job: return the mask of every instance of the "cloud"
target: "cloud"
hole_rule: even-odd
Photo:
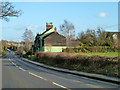
[[[100,13],[96,16],[101,17],[102,17],[102,18],[107,16],[107,14],[103,12],[101,13]]]
[[[25,30],[25,26],[23,25],[17,25],[5,26],[3,24],[3,29],[7,29],[16,30]]]
[[[41,26],[31,24],[27,26],[27,29],[30,30],[34,30],[45,29],[43,28],[45,27]]]

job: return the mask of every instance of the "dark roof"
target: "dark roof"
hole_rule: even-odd
[[[45,47],[46,46],[50,46],[48,45],[55,46],[66,46],[66,38],[62,35],[57,32],[54,32],[48,35],[43,38],[44,40]]]

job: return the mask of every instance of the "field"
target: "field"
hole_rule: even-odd
[[[118,57],[119,54],[116,52],[112,52],[114,53],[75,53],[72,55],[86,55],[91,56],[95,55],[106,56],[114,57]]]

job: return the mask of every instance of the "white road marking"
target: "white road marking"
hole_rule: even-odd
[[[9,59],[12,63],[14,65],[18,68],[23,71],[27,71],[22,68],[18,66],[14,63],[10,60],[12,59]]]
[[[27,71],[22,68],[18,66],[14,63],[11,61],[11,59],[8,60],[12,62],[11,63],[21,70],[23,71]]]
[[[10,61],[11,61],[10,57],[9,60]]]
[[[37,77],[42,79],[44,80],[48,80],[46,79],[45,79],[44,78],[33,73],[29,72],[29,74],[30,74]]]
[[[41,79],[46,80],[48,80],[44,78],[33,73],[29,72],[29,74],[30,74]],[[11,61],[12,63],[13,64],[18,68],[23,71],[27,71],[22,68],[18,66],[14,63],[12,61],[9,57],[9,61]],[[62,85],[58,84],[54,82],[52,82],[53,84],[62,88],[64,88],[68,89],[68,88]],[[87,84],[88,85],[93,87],[93,85]],[[70,89],[69,88],[69,90],[70,90]]]
[[[16,65],[16,64],[12,62],[12,64]]]
[[[16,65],[16,63],[13,64]]]
[[[62,88],[68,88],[64,86],[56,83],[54,82],[52,82],[53,84]]]
[[[20,70],[25,71],[27,70],[22,69],[24,68],[19,67]]]
[[[19,66],[16,65],[17,69]]]
[[[79,81],[75,80],[73,80],[61,77],[54,75],[51,76],[55,76],[55,77],[67,80],[78,83],[88,86],[94,88],[105,88],[100,86],[89,84]],[[50,73],[49,75],[51,75]]]
[[[47,79],[44,78],[42,79],[47,81]]]
[[[39,78],[43,79],[44,80],[48,80],[44,78],[33,73],[30,72],[28,73]],[[18,68],[23,71],[27,71],[22,68],[18,66],[14,63],[12,61],[12,65],[13,64]],[[84,84],[87,86],[97,88],[99,87],[94,85],[88,84]],[[65,87],[54,82],[51,82],[54,84],[58,86],[64,88],[68,88],[66,87]],[[71,80],[74,82],[79,82],[81,81]],[[100,87],[98,88],[104,88],[102,87],[98,86]],[[10,59],[9,59],[10,61],[12,60]]]

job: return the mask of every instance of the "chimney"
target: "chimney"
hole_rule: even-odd
[[[57,32],[57,28],[55,27],[54,31],[55,29],[55,34]]]
[[[46,21],[46,30],[52,29],[53,27],[53,26],[52,22],[48,23]]]

